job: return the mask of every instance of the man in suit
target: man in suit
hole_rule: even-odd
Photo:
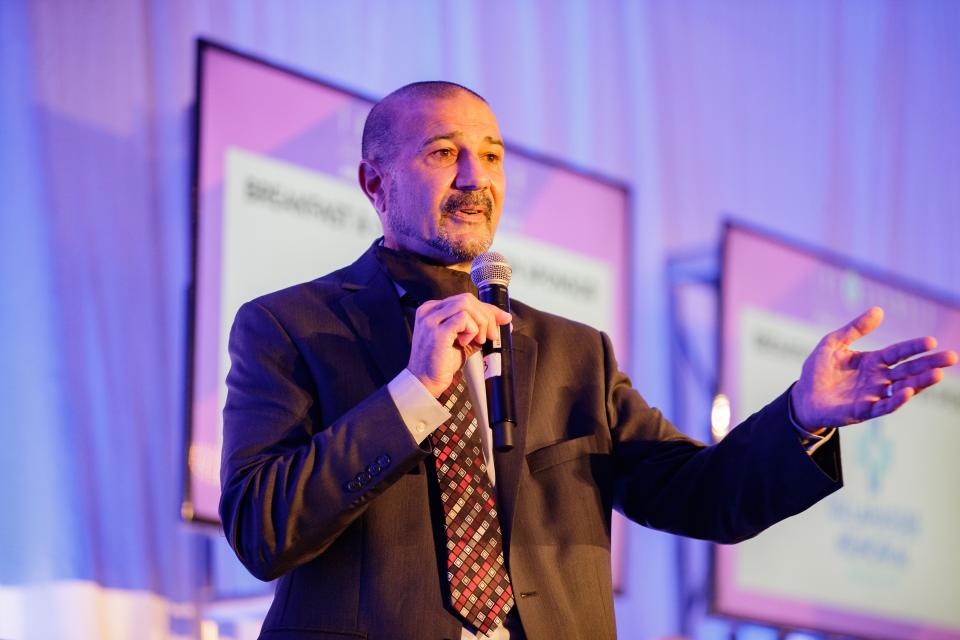
[[[227,538],[244,564],[260,579],[281,578],[261,635],[264,639],[612,638],[615,634],[610,567],[610,516],[614,507],[641,524],[700,538],[736,543],[807,507],[840,487],[839,438],[834,428],[893,411],[920,390],[937,382],[957,355],[933,352],[892,368],[895,363],[934,348],[932,338],[921,338],[860,355],[848,345],[880,323],[882,312],[875,308],[824,338],[806,362],[799,381],[711,448],[685,437],[644,401],[617,367],[608,338],[594,329],[515,303],[511,315],[478,301],[465,270],[492,243],[504,197],[503,145],[496,120],[483,98],[451,83],[415,83],[393,93],[372,109],[364,130],[360,185],[381,217],[385,235],[350,267],[245,304],[238,314],[229,342],[232,361],[225,412],[221,513]],[[451,550],[456,533],[443,472],[445,429],[459,420],[478,458],[466,468],[481,495],[490,490],[483,541],[491,554],[479,587],[497,586],[487,610],[467,613],[456,602],[462,590],[451,582],[462,568]],[[512,329],[519,426],[511,452],[493,452],[485,425],[484,392],[477,350],[509,323]]]

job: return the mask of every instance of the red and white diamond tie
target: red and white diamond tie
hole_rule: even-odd
[[[438,399],[453,416],[431,435],[444,513],[447,537],[448,573],[452,605],[465,619],[483,633],[500,626],[514,602],[511,584],[505,567],[501,532],[491,484],[485,466],[476,420],[462,374],[458,371],[450,385]]]

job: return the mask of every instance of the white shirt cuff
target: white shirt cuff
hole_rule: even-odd
[[[450,419],[451,415],[408,369],[403,369],[387,386],[391,397],[397,407],[403,421],[415,441],[419,444],[424,440],[437,428]]]
[[[831,439],[838,429],[830,428],[824,435],[816,435],[808,432],[794,422],[794,426],[800,433],[801,443],[809,456],[811,455],[824,444]]]

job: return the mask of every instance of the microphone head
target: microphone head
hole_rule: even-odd
[[[470,272],[471,278],[475,286],[479,289],[491,285],[497,285],[508,287],[512,274],[512,269],[504,256],[497,252],[489,251],[477,256],[473,261]]]

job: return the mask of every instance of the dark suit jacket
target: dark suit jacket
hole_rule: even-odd
[[[274,602],[263,626],[262,638],[460,639],[460,622],[444,608],[430,513],[431,454],[412,439],[385,386],[408,362],[409,340],[396,290],[370,250],[354,264],[325,277],[262,297],[240,308],[231,336],[223,454],[221,515],[226,535],[245,567],[262,580],[280,577]],[[610,563],[610,511],[615,506],[638,523],[680,534],[730,543],[749,538],[780,519],[799,512],[840,487],[838,437],[817,453],[824,470],[806,454],[787,418],[786,393],[748,419],[717,445],[707,447],[684,436],[641,398],[617,367],[608,338],[592,328],[517,304],[513,303],[513,338],[519,426],[513,451],[495,456],[501,524],[516,601],[526,633],[532,639],[614,638],[615,630]]]

